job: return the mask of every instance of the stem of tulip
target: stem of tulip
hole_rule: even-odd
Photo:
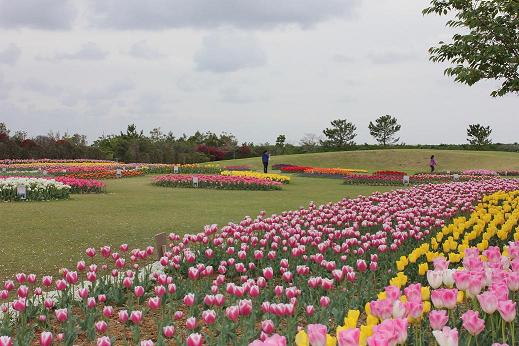
[[[467,346],[470,346],[472,335],[469,334],[468,341],[467,342]]]
[[[502,320],[502,343],[506,343],[505,328],[505,322],[506,321]]]
[[[515,329],[514,325],[514,321],[511,321],[510,324],[511,324],[512,336],[512,345],[516,345],[515,340],[515,332],[514,327]]]

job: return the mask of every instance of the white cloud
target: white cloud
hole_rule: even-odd
[[[8,64],[11,65],[15,64],[18,60],[21,54],[21,50],[20,49],[16,44],[12,43],[10,45],[3,50],[0,50],[0,63]]]
[[[409,52],[401,51],[385,51],[373,53],[368,53],[367,57],[372,63],[377,64],[393,64],[407,62],[413,60],[417,56]]]
[[[72,0],[0,0],[0,27],[9,29],[24,28],[53,30],[62,29],[70,29],[77,14],[77,10]]]
[[[307,27],[331,18],[344,17],[349,17],[360,2],[359,0],[285,0],[281,1],[275,0],[248,1],[240,0],[228,0],[224,1],[204,0],[96,0],[90,2],[90,14],[93,25],[103,27],[122,29],[141,29],[148,30],[185,27],[204,28],[212,28],[222,26],[231,26],[248,29],[253,28],[270,28],[281,25],[294,24]]]
[[[129,52],[130,55],[136,58],[151,60],[158,59],[166,56],[158,50],[153,47],[145,40],[142,40],[135,43],[130,47]]]
[[[3,76],[0,72],[0,100],[3,100],[8,98],[9,92],[11,90],[12,86],[11,84],[5,81]]]
[[[211,34],[205,37],[203,41],[202,46],[196,53],[194,59],[198,71],[208,71],[218,73],[232,72],[247,68],[259,67],[266,64],[267,60],[266,54],[256,38],[251,34],[240,33],[226,30]]]
[[[92,60],[92,61],[105,59],[108,55],[108,52],[102,49],[96,44],[92,42],[87,42],[82,45],[80,49],[72,52],[66,52],[56,53],[53,57],[47,58],[43,58],[43,60],[55,61],[70,60]]]

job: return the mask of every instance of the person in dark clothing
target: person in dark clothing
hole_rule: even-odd
[[[270,155],[268,151],[266,150],[265,150],[262,155],[262,161],[264,169],[264,173],[267,173],[269,161]]]
[[[433,171],[434,173],[435,167],[437,164],[436,159],[435,161],[435,157],[436,156],[432,155],[430,161],[431,174]]]

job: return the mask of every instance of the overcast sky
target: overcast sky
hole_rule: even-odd
[[[44,134],[51,130],[85,133],[91,141],[103,134],[117,133],[131,122],[147,132],[156,126],[179,135],[197,130],[234,133],[240,141],[273,142],[279,133],[286,134],[289,141],[296,144],[305,133],[319,134],[333,119],[346,118],[355,123],[358,129],[357,142],[373,142],[367,128],[368,122],[383,114],[395,115],[402,125],[401,140],[406,143],[464,143],[467,124],[480,123],[492,126],[494,142],[518,142],[519,96],[493,98],[489,96],[495,85],[489,81],[470,87],[458,84],[442,74],[445,66],[429,62],[427,49],[441,40],[448,40],[452,34],[444,27],[445,19],[420,14],[429,1],[417,0],[124,0],[0,0],[0,120],[14,130],[27,130],[30,135]]]

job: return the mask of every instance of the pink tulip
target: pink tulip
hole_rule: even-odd
[[[130,313],[130,318],[129,318],[133,323],[137,325],[141,323],[142,321],[143,316],[142,311],[135,310]]]
[[[110,318],[113,314],[113,308],[110,306],[105,306],[103,309],[103,316],[107,317],[105,318]]]
[[[25,311],[27,305],[26,300],[25,298],[20,298],[13,301],[12,306],[13,309],[19,312],[21,312]]]
[[[506,301],[502,301],[498,302],[498,307],[497,309],[501,316],[503,320],[507,322],[511,322],[515,319],[516,313],[516,302],[514,302],[510,300],[504,300]]]
[[[206,310],[202,312],[202,319],[205,323],[209,325],[215,323],[216,319],[216,312],[213,310]]]
[[[477,294],[477,299],[483,311],[488,314],[492,314],[497,310],[498,302],[497,296],[492,293],[493,292],[487,291],[483,293],[478,295]]]
[[[11,337],[7,336],[0,336],[0,346],[12,346],[13,344]]]
[[[57,309],[55,312],[56,319],[60,322],[63,322],[67,320],[68,318],[68,310],[66,309]]]
[[[327,330],[326,326],[319,324],[310,324],[307,328],[307,332],[310,345],[313,346],[326,346],[326,340]]]
[[[329,306],[329,305],[331,301],[329,297],[327,296],[321,296],[319,302],[321,307],[325,307]]]
[[[196,318],[194,317],[188,317],[186,321],[186,328],[190,330],[196,328]]]
[[[123,323],[127,322],[129,318],[128,311],[126,310],[120,310],[118,314],[119,320],[122,324]]]
[[[136,297],[142,297],[144,294],[144,288],[141,286],[136,286],[134,289],[134,293]]]
[[[443,310],[431,310],[428,315],[430,324],[430,325],[433,330],[440,330],[445,326],[448,321],[449,318],[447,314],[447,311]]]
[[[365,261],[360,259],[358,259],[356,263],[357,267],[357,268],[360,272],[364,272],[366,271],[368,267]]]
[[[227,316],[230,320],[235,321],[239,318],[240,314],[240,310],[239,310],[238,306],[230,306],[226,308],[225,312],[226,318]]]
[[[436,330],[432,332],[435,338],[439,345],[440,346],[458,346],[458,331],[456,328],[452,329],[449,327],[445,326],[441,331],[437,330]]]
[[[201,334],[195,333],[193,333],[189,335],[186,341],[187,345],[188,346],[202,346],[203,338]]]
[[[314,314],[315,310],[313,305],[307,305],[305,309],[306,313],[308,316],[312,316]]]
[[[253,308],[251,300],[245,300],[245,299],[239,301],[239,312],[241,316],[247,316],[251,313]]]
[[[52,276],[44,276],[42,279],[42,285],[46,287],[50,287],[51,286],[53,281]]]
[[[353,329],[341,330],[337,336],[337,338],[338,346],[359,346],[360,330],[359,328],[351,328]]]
[[[39,338],[40,344],[40,346],[49,346],[52,344],[53,338],[53,334],[50,332],[45,331],[40,334],[40,340]]]
[[[271,320],[263,320],[261,323],[261,327],[262,331],[266,333],[267,334],[271,334],[274,330],[274,322]]]
[[[95,323],[95,328],[98,333],[105,333],[107,329],[108,326],[106,322],[104,321],[99,321]]]
[[[140,342],[140,346],[154,346],[154,342],[151,340],[144,340]]]
[[[151,308],[149,309],[155,310],[159,309],[161,305],[161,301],[160,297],[158,297],[154,296],[156,297],[150,297],[148,300],[148,306]]]
[[[184,314],[182,311],[176,311],[174,314],[174,318],[175,320],[179,320],[183,318]]]
[[[463,322],[463,326],[471,335],[475,336],[482,332],[484,330],[485,326],[485,322],[483,319],[479,318],[479,312],[471,310],[468,310],[468,311],[464,313],[461,317],[461,318]]]
[[[189,293],[185,295],[183,299],[183,303],[187,306],[193,306],[195,302],[195,295],[193,293]]]
[[[163,335],[167,338],[172,338],[174,336],[175,332],[175,327],[171,325],[168,325],[163,327]]]
[[[107,336],[103,336],[99,338],[98,338],[96,343],[97,345],[98,346],[111,346],[111,341],[109,337]]]

